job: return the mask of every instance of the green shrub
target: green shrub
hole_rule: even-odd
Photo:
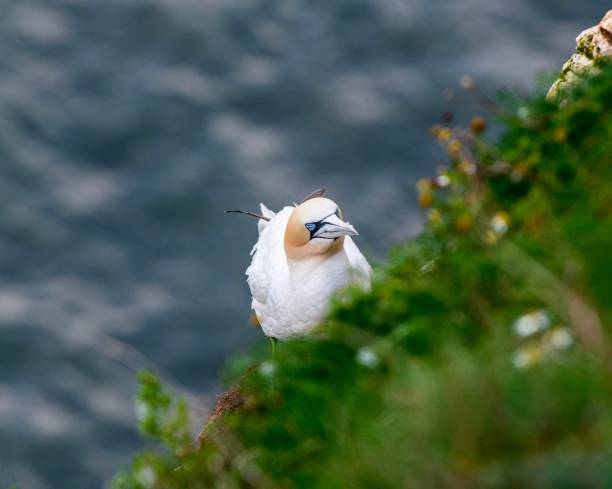
[[[377,271],[371,294],[350,289],[337,298],[328,320],[314,337],[282,343],[273,361],[265,350],[237,360],[229,375],[235,387],[223,397],[196,444],[189,439],[185,404],[166,393],[153,377],[144,375],[138,400],[143,430],[162,442],[161,449],[143,453],[113,481],[114,489],[159,488],[322,488],[563,488],[612,487],[612,300],[612,67],[603,64],[600,73],[585,79],[566,93],[560,106],[538,95],[528,99],[505,97],[497,114],[507,129],[495,144],[485,141],[483,120],[475,119],[469,129],[434,127],[434,135],[449,151],[449,165],[434,178],[419,181],[420,201],[428,217],[423,234],[393,251],[388,264]]]

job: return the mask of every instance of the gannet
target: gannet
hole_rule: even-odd
[[[330,298],[335,292],[352,283],[369,290],[372,270],[369,264],[352,239],[358,233],[352,225],[344,220],[339,206],[332,200],[322,196],[325,188],[308,195],[299,205],[287,206],[275,213],[260,203],[261,214],[239,211],[259,218],[258,225],[259,237],[251,252],[252,261],[246,272],[247,280],[252,296],[252,307],[265,335],[280,340],[305,335],[321,322],[328,310]]]

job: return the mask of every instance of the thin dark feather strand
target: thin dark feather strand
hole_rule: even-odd
[[[270,218],[269,218],[257,213],[249,211],[246,211],[234,209],[232,210],[227,210],[224,212],[229,213],[238,213],[246,215],[260,219],[267,221],[270,221]]]
[[[311,199],[323,196],[326,191],[326,188],[321,188],[309,194],[304,198],[302,200],[300,203],[303,203]]]

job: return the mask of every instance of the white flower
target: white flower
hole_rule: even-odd
[[[465,75],[461,77],[460,82],[459,82],[461,87],[467,90],[471,89],[474,87],[475,83],[472,77],[468,75]]]
[[[447,175],[443,174],[440,174],[435,180],[437,186],[441,188],[447,187],[450,183],[450,179]]]
[[[260,374],[265,377],[269,377],[273,376],[276,372],[276,365],[274,362],[270,361],[265,361],[260,364],[259,370]]]
[[[549,334],[547,338],[548,342],[552,348],[559,350],[565,349],[570,346],[573,342],[573,338],[569,329],[567,328],[554,328]]]
[[[543,330],[550,326],[550,320],[545,310],[538,310],[522,315],[514,324],[514,329],[517,335],[521,337],[527,337]]]
[[[153,487],[156,481],[156,473],[152,466],[147,465],[140,468],[136,475],[136,478],[139,484],[146,488]]]
[[[371,350],[366,348],[362,348],[357,352],[356,357],[356,362],[366,367],[371,368],[375,368],[379,363],[379,359],[376,353]]]
[[[506,233],[508,229],[509,225],[509,215],[505,212],[501,211],[496,213],[492,219],[490,224],[494,232],[499,235]]]

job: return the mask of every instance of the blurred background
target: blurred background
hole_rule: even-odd
[[[460,76],[470,74],[490,94],[503,87],[531,90],[537,72],[557,72],[573,50],[576,34],[600,20],[606,6],[603,0],[457,0],[448,3],[428,0],[278,1],[250,0],[0,0],[0,488],[16,482],[24,489],[100,489],[144,442],[138,435],[132,407],[136,369],[151,365],[182,388],[206,399],[220,391],[219,374],[226,359],[263,338],[249,323],[249,296],[244,274],[256,233],[255,220],[222,214],[225,208],[255,209],[261,200],[276,209],[324,185],[361,233],[357,243],[374,262],[384,257],[390,246],[419,232],[420,214],[415,202],[414,182],[433,172],[442,154],[427,132],[450,109],[459,123],[483,110],[457,87]]]

